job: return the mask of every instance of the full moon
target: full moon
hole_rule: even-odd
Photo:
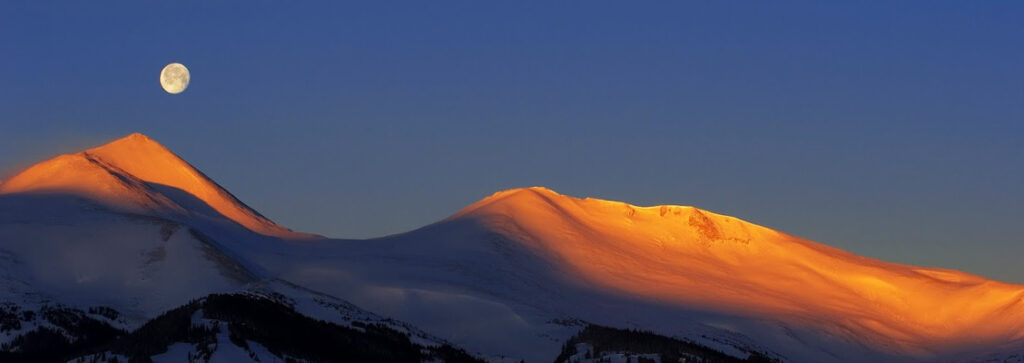
[[[160,84],[165,91],[171,94],[178,94],[184,91],[188,86],[190,79],[190,74],[188,69],[183,64],[174,62],[167,65],[163,68],[160,74]]]

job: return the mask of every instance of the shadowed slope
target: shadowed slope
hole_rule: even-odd
[[[62,155],[29,168],[0,185],[0,194],[24,192],[63,192],[77,194],[127,211],[158,210],[162,208],[181,209],[158,191],[147,188],[147,183],[167,186],[181,190],[197,198],[225,217],[255,232],[266,235],[287,238],[309,238],[315,236],[291,231],[274,223],[247,206],[189,164],[158,143],[141,134],[136,133],[102,146],[74,154]]]

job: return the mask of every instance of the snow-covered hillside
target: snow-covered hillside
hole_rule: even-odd
[[[0,362],[5,353],[29,348],[25,345],[60,345],[64,350],[91,349],[97,334],[103,336],[138,329],[165,312],[211,294],[238,293],[277,296],[289,308],[310,317],[344,327],[371,324],[384,326],[408,337],[414,343],[430,347],[446,343],[410,325],[368,312],[343,300],[274,278],[275,274],[246,259],[242,254],[277,254],[288,248],[288,241],[308,241],[320,238],[282,228],[256,213],[156,142],[137,134],[94,149],[57,157],[31,167],[0,185],[0,346]],[[126,159],[112,154],[116,149],[131,155]],[[60,338],[47,336],[54,331]],[[138,175],[128,170],[142,170]]]
[[[1007,357],[1024,349],[1024,286],[1002,283],[955,271],[902,265],[865,258],[738,219],[690,207],[672,206],[639,207],[619,202],[569,197],[541,187],[498,192],[434,224],[406,233],[368,240],[333,240],[287,230],[262,216],[164,147],[144,135],[135,134],[100,147],[42,162],[0,184],[0,299],[17,329],[0,329],[3,344],[42,326],[60,326],[39,317],[46,311],[63,311],[81,321],[96,320],[127,332],[139,328],[166,312],[212,294],[237,293],[271,297],[303,315],[346,327],[381,323],[427,348],[450,342],[488,360],[550,361],[564,351],[564,344],[588,325],[645,330],[742,358],[747,356],[794,361],[952,360]],[[177,345],[174,353],[200,353],[201,345]],[[647,357],[648,352],[621,352],[622,356]],[[258,357],[264,352],[238,350]]]
[[[1024,287],[954,271],[894,264],[866,258],[729,217],[690,207],[671,206],[639,207],[619,202],[567,197],[543,188],[525,188],[496,193],[436,224],[404,234],[366,241],[331,241],[300,247],[308,253],[274,267],[287,279],[348,298],[357,304],[377,307],[379,312],[415,323],[473,350],[490,351],[524,351],[536,360],[556,350],[570,329],[562,329],[565,321],[582,321],[609,326],[647,329],[670,336],[682,337],[731,352],[753,351],[797,361],[967,358],[983,352],[1020,349],[1024,332]]]

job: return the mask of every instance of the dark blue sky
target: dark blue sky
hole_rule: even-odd
[[[499,189],[542,184],[568,195],[598,197],[640,204],[690,204],[738,217],[858,253],[887,260],[960,269],[1009,281],[1024,282],[1022,222],[1024,218],[1024,6],[1019,2],[724,2],[380,2],[371,4],[258,2],[78,2],[56,5],[49,2],[3,2],[0,6],[0,171],[5,175],[61,152],[71,152],[140,131],[170,147],[261,212],[291,228],[341,237],[366,237],[399,232],[433,222]],[[188,65],[194,79],[185,94],[167,95],[158,85],[158,71],[172,60]]]

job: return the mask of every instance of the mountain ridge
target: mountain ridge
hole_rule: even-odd
[[[603,290],[673,305],[754,317],[780,319],[821,328],[846,330],[839,335],[890,351],[920,357],[941,356],[970,345],[1018,341],[1024,337],[1024,286],[996,281],[961,271],[899,264],[858,255],[731,217],[691,207],[665,205],[642,208],[621,202],[564,196],[541,186],[498,192],[450,216],[446,221],[475,220],[536,252],[559,262],[562,269]]]
[[[159,143],[140,133],[134,133],[103,145],[75,153],[60,155],[29,167],[0,184],[0,195],[22,192],[68,192],[130,210],[137,210],[136,206],[126,204],[124,199],[130,199],[148,209],[164,207],[180,211],[178,207],[164,200],[151,203],[147,199],[169,199],[158,191],[146,186],[165,186],[179,189],[197,198],[221,215],[257,233],[271,236],[294,239],[322,238],[311,234],[296,232],[278,225],[247,205],[190,164]]]
[[[667,336],[698,340],[734,355],[775,350],[770,356],[799,360],[838,360],[849,353],[867,359],[931,360],[943,357],[970,357],[979,352],[1024,349],[1024,286],[996,281],[959,271],[899,264],[861,256],[733,217],[689,206],[663,205],[644,207],[610,200],[571,197],[540,186],[497,191],[435,223],[406,233],[365,240],[320,239],[290,244],[303,235],[278,226],[250,208],[165,147],[143,135],[133,134],[105,145],[38,163],[0,184],[0,241],[0,258],[15,262],[0,265],[0,283],[33,281],[56,296],[74,293],[136,306],[116,298],[121,291],[149,304],[136,310],[150,312],[196,294],[235,289],[248,282],[227,279],[208,286],[192,282],[226,277],[220,261],[260,271],[255,278],[275,278],[373,307],[377,313],[407,321],[490,357],[512,353],[538,359],[557,353],[559,341],[575,334],[579,321],[619,328],[645,328]],[[19,215],[25,208],[44,209],[32,194],[69,195],[127,209],[129,213],[99,214],[88,208],[78,211],[88,216],[70,224],[58,217],[39,222]],[[173,292],[137,273],[139,265],[178,286]],[[168,212],[178,214],[156,224],[123,216],[159,217]],[[177,279],[180,268],[198,273],[188,279]],[[110,251],[91,250],[86,242],[104,246]],[[221,224],[221,216],[236,224]]]

